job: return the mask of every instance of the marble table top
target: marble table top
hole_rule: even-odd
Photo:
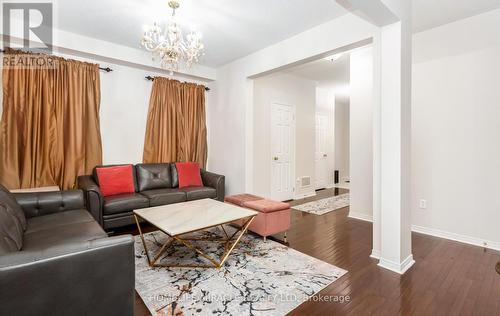
[[[134,210],[134,214],[152,224],[164,232],[171,236],[175,236],[235,221],[240,219],[257,215],[258,212],[236,206],[211,199],[204,199],[153,207]]]

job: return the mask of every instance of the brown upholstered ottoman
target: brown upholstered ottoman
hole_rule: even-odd
[[[260,212],[249,226],[249,230],[262,236],[263,236],[265,241],[268,236],[283,232],[285,233],[284,240],[286,243],[286,232],[290,227],[290,215],[291,217],[290,205],[287,203],[269,200],[264,198],[249,194],[240,194],[226,197],[225,201],[229,203],[254,210]],[[243,222],[236,222],[236,224],[241,226]]]

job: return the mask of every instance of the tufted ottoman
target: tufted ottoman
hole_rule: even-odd
[[[229,196],[225,198],[225,202],[254,210],[259,212],[249,227],[249,230],[262,236],[263,236],[265,241],[268,236],[283,232],[285,233],[284,240],[286,243],[286,232],[290,227],[290,218],[291,214],[290,207],[288,203],[281,202],[265,199],[261,197],[249,194],[239,194],[237,195]],[[241,226],[244,223],[238,222],[234,223]]]

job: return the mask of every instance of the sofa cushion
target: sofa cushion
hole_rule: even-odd
[[[22,208],[17,202],[14,195],[6,188],[4,186],[0,185],[0,200],[4,203],[9,206],[14,215],[19,221],[24,231],[26,228],[26,216]]]
[[[21,224],[8,204],[1,200],[0,201],[0,255],[20,250],[23,245],[23,228]]]
[[[177,188],[179,185],[178,177],[178,173],[177,168],[175,163],[171,163],[170,166],[171,170],[172,184],[172,188]]]
[[[87,222],[79,222],[60,226],[55,229],[43,229],[31,232],[32,233],[26,233],[24,237],[24,243],[22,252],[38,252],[42,251],[45,252],[66,247],[70,247],[76,243],[89,241],[107,237],[107,235],[97,222],[93,221]]]
[[[191,187],[192,186],[196,187],[203,186],[203,183],[201,177],[201,173],[199,164],[194,162],[184,162],[180,163],[176,163],[176,167],[178,175],[179,188]]]
[[[84,209],[74,210],[68,211],[30,218],[27,222],[27,227],[26,234],[28,234],[43,230],[49,229],[54,231],[54,232],[62,226],[80,223],[94,222],[94,219],[88,211]]]
[[[186,192],[182,191],[178,189],[157,189],[155,190],[150,190],[141,192],[141,194],[149,198],[150,202],[150,206],[157,206],[176,203],[185,202],[187,198],[186,196]]]
[[[145,208],[149,207],[149,199],[146,197],[138,193],[133,193],[131,194],[125,194],[106,197],[104,198],[103,213],[106,214],[113,214],[125,212],[128,212],[135,209]]]
[[[116,164],[114,165],[99,165],[93,168],[92,175],[94,181],[99,187],[100,185],[99,180],[97,174],[97,169],[99,168],[103,168],[121,166],[126,166],[131,164]],[[135,167],[136,166],[132,165],[132,170],[133,180],[134,184],[135,192],[138,192],[137,181]]]
[[[165,188],[171,188],[172,186],[171,171],[170,164],[164,163],[159,163],[155,164],[136,164],[136,172],[139,192],[156,189]]]
[[[96,169],[96,170],[99,181],[100,186],[100,190],[103,196],[109,196],[121,194],[131,193],[135,193],[135,188],[133,174],[134,170],[131,165],[99,168]]]
[[[58,191],[38,193],[16,193],[15,196],[17,201],[22,208],[25,214],[27,219],[34,217],[42,216],[58,212],[63,212],[68,210],[81,209],[85,208],[84,201],[84,193],[79,190],[70,190],[68,191]]]
[[[186,194],[187,201],[196,200],[207,198],[215,198],[217,197],[217,193],[216,189],[209,187],[185,187],[187,188],[182,188],[178,190],[185,192]]]

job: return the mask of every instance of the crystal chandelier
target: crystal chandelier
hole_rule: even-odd
[[[172,10],[172,15],[171,20],[167,22],[167,27],[164,33],[158,22],[147,28],[141,41],[141,45],[148,51],[152,52],[154,60],[159,58],[161,67],[170,71],[171,76],[174,71],[178,71],[180,63],[183,61],[188,69],[195,63],[199,63],[199,59],[204,53],[204,46],[201,41],[201,33],[192,31],[184,39],[180,27],[176,21],[175,16],[176,9],[178,9],[180,5],[178,0],[172,0],[167,3]]]

